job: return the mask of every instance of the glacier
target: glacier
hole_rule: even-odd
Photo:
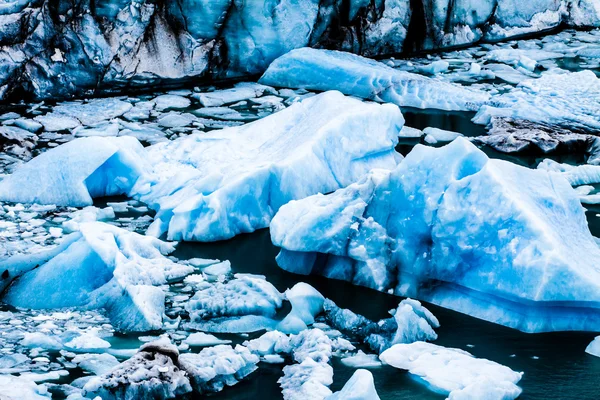
[[[516,384],[521,380],[523,373],[514,371],[507,367],[488,360],[474,357],[469,353],[459,349],[447,348],[424,342],[416,342],[409,344],[397,344],[380,355],[383,362],[396,368],[407,370],[419,381],[423,382],[432,390],[441,394],[448,395],[448,399],[458,400],[479,399],[491,399],[506,400],[515,399],[523,392]]]
[[[76,307],[106,309],[113,325],[120,331],[148,331],[162,328],[165,305],[165,294],[160,286],[183,278],[195,270],[192,266],[175,263],[164,256],[175,250],[174,244],[130,232],[102,222],[87,222],[80,225],[79,230],[61,245],[39,256],[24,260],[18,254],[16,260],[6,259],[1,264],[8,267],[6,274],[10,279],[1,282],[6,289],[2,299],[5,303],[20,307],[36,309]]]
[[[338,90],[345,94],[380,102],[394,103],[400,106],[420,108],[434,108],[444,110],[476,111],[489,100],[489,95],[475,89],[471,89],[408,72],[397,70],[376,61],[345,52],[307,48],[302,48],[291,51],[275,60],[258,81],[269,86],[299,88],[323,91],[330,90]]]
[[[490,159],[466,139],[459,138],[440,149],[417,145],[394,170],[375,170],[355,184],[329,195],[318,194],[283,206],[271,222],[271,236],[273,243],[282,249],[277,258],[280,267],[294,273],[320,275],[423,300],[486,320],[528,332],[567,330],[599,330],[600,270],[593,261],[600,257],[600,250],[590,232],[578,195],[566,179],[555,173],[525,168],[505,161]]]
[[[96,3],[79,0],[65,3],[46,0],[19,0],[7,2],[0,12],[0,36],[2,69],[0,73],[0,99],[19,98],[26,95],[40,99],[122,93],[132,89],[154,88],[197,82],[209,83],[221,79],[245,77],[262,73],[273,60],[293,49],[309,46],[347,51],[370,57],[422,50],[433,50],[542,32],[561,26],[582,27],[600,27],[600,7],[597,0],[542,0],[519,2],[513,0],[473,1],[390,0],[373,2],[361,0],[333,0],[325,2],[314,0],[257,1],[247,2],[235,0],[182,0],[164,5],[142,0],[108,0]]]

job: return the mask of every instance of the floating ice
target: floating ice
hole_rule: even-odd
[[[323,91],[330,90],[338,90],[346,94],[371,100],[396,104],[400,106],[423,108],[435,108],[445,110],[454,110],[475,111],[490,98],[487,94],[420,75],[394,69],[379,62],[348,53],[336,51],[302,48],[290,52],[274,61],[261,78],[260,82],[272,86],[310,89]]]
[[[436,144],[442,142],[450,142],[462,135],[461,133],[430,127],[423,129],[423,133],[426,135],[424,139],[426,143],[431,144]]]
[[[585,352],[591,355],[598,357],[600,357],[600,336],[598,336],[586,347]]]
[[[367,354],[360,350],[358,350],[357,354],[341,359],[342,364],[352,368],[372,368],[381,366],[381,362],[378,356],[374,354]]]
[[[350,184],[373,167],[394,168],[399,156],[394,150],[398,133],[403,124],[402,116],[397,106],[369,104],[344,96],[337,92],[329,92],[303,101],[259,121],[240,127],[189,136],[167,143],[158,144],[149,148],[146,158],[154,165],[154,173],[139,182],[135,194],[158,212],[149,233],[158,236],[167,230],[169,239],[209,241],[224,239],[243,233],[266,227],[279,207],[289,201],[320,192],[325,193]]]
[[[376,390],[372,373],[363,369],[358,369],[346,383],[343,388],[339,391],[326,398],[326,400],[380,400]]]
[[[561,73],[546,72],[541,78],[523,81],[515,88],[504,94],[494,96],[489,104],[482,107],[474,119],[475,123],[488,124],[493,116],[525,120],[557,125],[571,130],[578,129],[596,131],[600,130],[600,101],[600,79],[591,71],[569,72]]]
[[[516,372],[507,367],[485,359],[475,358],[469,353],[459,349],[447,348],[424,342],[416,342],[411,344],[397,344],[380,355],[383,362],[397,368],[407,370],[419,380],[424,382],[432,390],[442,394],[449,395],[449,399],[515,399],[520,395],[521,389],[516,385],[522,377],[522,373]]]
[[[306,358],[302,363],[290,365],[283,368],[284,375],[278,381],[281,387],[284,400],[321,400],[332,394],[328,387],[333,383],[333,368],[326,363],[317,362],[310,358]]]
[[[271,223],[271,236],[275,245],[284,248],[276,260],[282,268],[298,273],[315,273],[384,291],[393,290],[396,294],[418,298],[480,318],[529,332],[564,330],[599,330],[600,316],[597,307],[600,296],[600,270],[594,263],[600,256],[600,250],[590,232],[579,197],[566,180],[557,174],[525,168],[501,160],[492,160],[465,139],[459,138],[441,149],[417,145],[394,171],[376,170],[356,184],[327,196],[318,195],[284,205]]]
[[[307,329],[307,326],[313,323],[316,316],[323,311],[323,303],[325,299],[318,291],[308,284],[300,282],[293,287],[285,292],[285,297],[291,304],[292,310],[278,326],[279,329],[288,333],[298,333],[303,330]]]
[[[83,394],[87,397],[92,398],[99,396],[103,399],[120,399],[125,398],[130,399],[173,398],[193,392],[188,375],[179,365],[179,353],[176,347],[164,339],[159,341],[146,344],[141,347],[139,352],[130,359],[120,364],[104,375],[92,378],[85,384]]]
[[[324,304],[325,319],[331,326],[345,333],[350,334],[368,344],[372,350],[380,353],[395,344],[402,343],[410,343],[422,340],[437,340],[437,335],[433,329],[440,326],[437,318],[417,301],[412,299],[405,299],[398,305],[397,309],[390,311],[392,318],[385,319],[378,322],[374,322],[347,309],[341,309],[330,300],[326,300]]]
[[[237,83],[233,89],[217,90],[213,92],[201,93],[193,95],[204,107],[219,107],[228,104],[232,104],[244,100],[255,98],[261,96],[266,92],[273,94],[277,94],[273,89],[266,86],[254,83]]]
[[[538,165],[538,169],[557,173],[567,179],[571,185],[576,186],[600,183],[600,165],[583,165],[575,166],[567,164],[562,164],[550,159],[545,159]]]
[[[6,399],[31,400],[46,400],[51,398],[51,394],[47,392],[46,388],[42,385],[39,386],[32,380],[11,375],[0,375],[0,398]]]
[[[72,359],[73,363],[77,364],[77,366],[83,370],[91,373],[95,375],[101,375],[107,373],[120,363],[114,356],[109,354],[104,353],[102,354],[82,354],[78,355]]]
[[[232,342],[229,340],[223,340],[218,338],[213,335],[208,334],[201,332],[196,332],[198,333],[193,333],[188,336],[183,342],[191,346],[210,346],[224,344],[229,344]]]
[[[3,299],[6,303],[22,307],[37,309],[71,307],[75,306],[92,308],[105,307],[111,320],[120,331],[143,331],[162,328],[165,294],[159,286],[180,278],[194,271],[192,267],[174,263],[163,255],[174,251],[174,245],[99,222],[80,224],[80,232],[74,233],[69,241],[58,250],[52,249],[42,263],[33,258],[29,263],[15,263],[15,268],[8,271],[8,276],[14,281],[5,294]]]
[[[142,147],[136,139],[127,137],[117,138],[103,138],[90,137],[75,140],[43,153],[26,164],[21,166],[12,174],[0,181],[0,200],[13,202],[81,206],[92,205],[92,198],[115,195],[129,194],[137,179],[146,169]]]

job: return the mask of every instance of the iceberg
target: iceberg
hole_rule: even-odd
[[[584,210],[569,182],[558,174],[540,170],[533,170],[500,160],[491,160],[466,139],[459,138],[440,149],[417,145],[393,171],[375,170],[355,184],[329,195],[316,195],[284,205],[271,222],[271,237],[274,244],[282,249],[276,260],[282,268],[295,273],[320,275],[423,300],[486,320],[528,332],[567,330],[599,330],[600,270],[596,264],[600,251],[588,228]]]
[[[66,244],[50,251],[50,255],[42,263],[38,264],[40,257],[33,258],[29,263],[19,262],[14,270],[7,270],[12,283],[4,293],[3,301],[14,306],[36,309],[74,307],[105,308],[114,326],[120,331],[148,331],[162,328],[165,294],[159,286],[182,279],[194,271],[193,267],[175,263],[164,256],[175,250],[174,244],[134,233],[100,222],[80,223],[80,231],[72,234]],[[8,258],[5,264],[13,264]]]
[[[90,137],[77,139],[47,151],[20,167],[12,174],[0,181],[0,200],[14,202],[48,204],[63,206],[88,206],[93,204],[93,198],[99,197],[129,194],[138,178],[145,173],[147,167],[144,162],[145,158],[142,145],[135,139],[130,137],[107,138]]]
[[[575,166],[567,164],[562,164],[550,159],[545,159],[538,165],[537,169],[555,173],[565,178],[573,186],[587,185],[600,183],[600,165],[583,165]]]
[[[258,81],[263,84],[277,87],[310,89],[319,91],[338,90],[345,94],[380,102],[391,103],[406,107],[433,108],[445,110],[476,111],[489,100],[489,94],[476,90],[467,88],[409,72],[396,70],[379,62],[349,53],[337,51],[307,48],[300,48],[292,51],[276,59]]]
[[[398,305],[397,309],[389,311],[392,317],[375,322],[370,320],[347,309],[342,309],[330,300],[326,300],[324,304],[324,313],[325,321],[333,327],[362,341],[378,354],[392,346],[399,343],[411,343],[416,341],[437,340],[437,335],[432,328],[439,328],[440,324],[436,317],[419,302],[412,299],[405,299]]]
[[[351,184],[373,168],[393,168],[400,156],[394,151],[404,120],[399,109],[393,105],[366,104],[336,92],[328,92],[305,100],[277,113],[253,123],[216,132],[195,134],[167,143],[160,143],[150,147],[145,156],[154,167],[153,172],[145,175],[137,183],[133,195],[158,211],[155,220],[148,231],[151,235],[158,236],[167,231],[169,240],[206,241],[221,240],[268,226],[274,214],[284,203],[320,192],[326,193]]]
[[[522,391],[516,384],[521,380],[523,373],[514,371],[507,367],[486,359],[476,358],[469,353],[459,349],[447,348],[424,342],[417,342],[410,344],[397,344],[380,355],[382,362],[393,367],[409,371],[417,380],[426,384],[432,391],[449,396],[448,398],[453,400],[484,399],[510,400],[518,397]]]
[[[488,105],[483,105],[473,120],[476,123],[487,125],[491,122],[492,117],[502,117],[536,122],[555,125],[571,130],[579,130],[597,134],[600,129],[600,104],[598,100],[600,96],[600,80],[591,70],[577,72],[553,71],[542,74],[541,78],[522,81],[517,87],[504,94],[493,96]]]
[[[346,383],[342,389],[338,392],[333,393],[331,396],[326,397],[326,400],[380,400],[376,390],[372,373],[363,369],[358,369]]]

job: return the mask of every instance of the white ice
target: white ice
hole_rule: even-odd
[[[260,79],[260,83],[277,87],[300,88],[324,91],[329,90],[338,90],[346,94],[376,101],[392,103],[402,106],[421,108],[435,108],[445,110],[475,111],[489,99],[489,94],[412,73],[396,70],[382,63],[349,53],[344,52],[307,48],[300,48],[292,51],[275,60]]]
[[[346,383],[342,389],[338,392],[336,392],[330,396],[326,397],[326,400],[380,400],[376,390],[372,373],[363,369],[358,369]]]
[[[517,398],[522,391],[516,384],[521,380],[523,373],[514,371],[507,367],[486,359],[476,358],[469,353],[459,349],[447,348],[424,342],[416,342],[411,344],[397,344],[383,353],[379,356],[384,363],[400,369],[407,370],[418,380],[426,384],[431,390],[446,395],[451,399],[473,400],[478,399],[501,400],[508,400]]]

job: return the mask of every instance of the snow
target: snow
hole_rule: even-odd
[[[284,205],[273,219],[270,232],[273,243],[283,249],[276,261],[281,267],[296,273],[308,274],[312,272],[376,289],[423,300],[490,321],[529,332],[565,330],[597,330],[600,325],[597,303],[600,295],[600,272],[594,262],[600,255],[600,250],[590,232],[578,195],[564,178],[557,174],[523,167],[500,160],[491,160],[467,140],[460,138],[439,149],[417,145],[394,171],[375,170],[357,183],[329,195],[317,195]],[[320,257],[318,253],[329,254],[327,258]]]
[[[366,104],[335,92],[329,92],[305,100],[277,113],[253,123],[220,131],[192,135],[167,143],[160,143],[149,148],[146,157],[154,167],[154,172],[139,180],[134,195],[159,212],[149,232],[156,237],[167,231],[169,239],[207,241],[227,239],[239,234],[266,227],[278,208],[289,201],[320,192],[328,192],[350,184],[374,167],[393,168],[399,156],[393,150],[404,121],[398,107],[391,105]]]
[[[380,400],[376,390],[372,373],[363,369],[358,369],[346,383],[343,388],[339,391],[326,398],[326,400]]]
[[[396,368],[407,370],[416,378],[426,384],[431,390],[446,395],[451,399],[515,399],[520,395],[521,389],[516,385],[524,373],[514,371],[507,367],[486,359],[476,358],[466,351],[451,348],[447,348],[424,342],[416,342],[411,344],[397,344],[380,355],[383,362]]]
[[[274,61],[260,79],[260,83],[278,87],[299,88],[324,91],[329,90],[338,90],[346,94],[370,100],[396,104],[400,106],[449,110],[475,111],[489,99],[487,94],[420,75],[394,69],[376,61],[348,53],[336,51],[301,48],[292,51]]]
[[[92,199],[96,197],[129,194],[137,179],[147,168],[144,162],[143,148],[136,139],[127,137],[115,138],[103,138],[91,137],[77,139],[43,153],[29,162],[21,166],[12,174],[0,181],[0,200],[13,202],[81,206],[92,205]]]
[[[21,307],[38,309],[72,307],[106,308],[111,321],[121,331],[142,331],[162,328],[165,294],[159,286],[184,277],[194,271],[193,267],[175,263],[164,256],[174,250],[174,245],[151,237],[147,237],[100,222],[81,223],[80,232],[74,233],[71,240],[57,252],[54,248],[41,264],[36,258],[29,264],[17,263],[19,269],[8,273],[14,279],[21,275],[6,292],[3,299],[6,303]]]
[[[561,71],[544,73],[540,78],[522,81],[517,87],[504,94],[493,97],[489,105],[484,105],[478,112],[473,121],[480,124],[488,124],[493,116],[514,118],[556,125],[573,130],[578,129],[596,130],[600,129],[600,104],[597,100],[600,96],[600,79],[591,71],[569,72]]]

